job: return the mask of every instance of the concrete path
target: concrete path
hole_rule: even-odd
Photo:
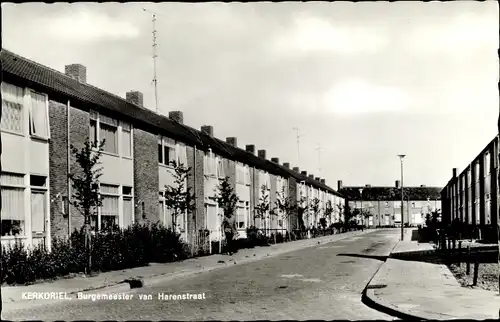
[[[373,307],[390,314],[403,318],[434,319],[442,320],[455,319],[499,319],[500,297],[496,292],[465,288],[461,286],[446,266],[441,264],[404,260],[389,258],[380,268],[368,285],[366,291],[365,300]],[[396,246],[391,257],[396,253],[420,251],[431,251],[406,237],[411,233],[405,233],[405,239]]]
[[[130,284],[125,280],[136,279],[142,280],[143,286],[150,285],[168,280],[184,277],[227,267],[231,265],[237,265],[310,247],[363,235],[374,231],[367,229],[363,232],[359,231],[343,233],[334,235],[273,245],[268,247],[258,247],[251,249],[242,249],[232,256],[224,255],[214,255],[189,259],[184,261],[164,264],[153,264],[149,266],[102,273],[90,277],[82,276],[66,279],[62,279],[25,286],[2,286],[2,298],[4,310],[16,307],[25,307],[31,305],[46,304],[60,300],[51,300],[23,299],[23,293],[32,292],[63,292],[70,297],[80,292],[109,288],[116,292],[130,290]]]

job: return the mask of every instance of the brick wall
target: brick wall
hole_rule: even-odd
[[[159,193],[158,154],[158,145],[157,136],[138,128],[134,128],[134,177],[135,199],[136,206],[135,211],[135,218],[136,222],[142,222],[145,220],[155,222],[162,219],[158,218]]]
[[[80,149],[84,146],[84,142],[89,136],[89,121],[90,123],[89,112],[81,110],[71,106],[70,113],[70,142],[75,148]],[[72,226],[72,230],[79,229],[83,226],[84,222],[84,216],[79,210],[74,207],[70,207],[71,218]],[[81,170],[80,166],[76,163],[76,159],[72,153],[70,156],[70,171],[73,173],[77,173]],[[60,149],[66,149],[66,146],[64,146]],[[65,176],[62,173],[61,176]],[[66,121],[65,124],[66,127]]]
[[[50,213],[51,237],[63,237],[68,235],[68,217],[63,215],[61,211],[62,207],[60,198],[56,198],[57,195],[63,196],[67,196],[68,189],[67,170],[67,108],[66,104],[56,102],[49,99],[49,120],[51,127],[51,139],[49,145],[49,153],[50,197],[51,202]]]
[[[250,168],[251,185],[250,216],[250,225],[252,225],[258,227],[257,225],[259,224],[258,219],[254,218],[257,214],[255,208],[256,204],[257,206],[259,202],[259,194],[260,190],[259,179],[259,170],[254,168]]]
[[[290,200],[293,205],[297,205],[297,182],[295,178],[291,177],[288,180],[288,195],[291,199]],[[297,209],[298,208],[294,207],[292,212],[290,215],[289,220],[291,229],[298,229],[298,214]]]
[[[276,206],[277,194],[276,196],[277,190],[277,176],[270,174],[270,196],[269,200],[270,204],[270,210],[272,210]],[[278,225],[278,216],[275,216],[271,215],[270,218],[270,228],[275,229],[280,228]]]
[[[188,231],[195,232],[205,227],[205,219],[204,196],[204,152],[201,150],[196,150],[196,161],[195,158],[195,148],[188,146],[187,151],[188,166],[191,170],[187,185],[195,196],[195,210],[192,216],[188,216]]]

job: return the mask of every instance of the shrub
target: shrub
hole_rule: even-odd
[[[106,271],[117,270],[148,265],[151,262],[168,262],[182,260],[188,258],[190,254],[189,246],[180,239],[180,235],[165,227],[160,224],[136,224],[124,230],[116,229],[96,233],[92,238],[92,271]],[[79,230],[74,230],[69,239],[54,238],[52,244],[52,251],[48,252],[44,246],[38,246],[28,250],[19,241],[10,246],[2,246],[1,262],[2,266],[1,275],[1,283],[14,284],[26,284],[42,279],[50,279],[74,273],[84,272],[87,261],[84,242],[84,232],[83,228]]]

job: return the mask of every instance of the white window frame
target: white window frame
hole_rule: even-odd
[[[490,174],[491,162],[491,157],[489,152],[486,152],[484,156],[484,177],[486,177]]]
[[[100,198],[109,196],[110,197],[118,197],[118,206],[117,223],[120,228],[122,228],[122,222],[123,212],[121,208],[122,198],[122,185],[103,183],[99,183],[99,194]],[[97,225],[96,229],[97,231],[101,231],[102,227],[101,228],[102,212],[102,206],[98,207],[97,216]],[[102,192],[101,189],[102,185],[112,186],[114,187],[118,187],[118,193],[114,193]]]
[[[24,87],[18,86],[10,83],[2,82],[1,85],[2,89],[4,85],[14,86],[21,89],[22,91],[21,106],[20,131],[10,130],[12,129],[4,129],[4,128],[0,126],[0,131],[2,132],[25,136],[27,131],[25,122],[26,118],[26,110],[28,103],[27,95],[28,89]],[[6,95],[4,95],[2,90],[2,109],[3,107],[3,99],[4,101]],[[5,100],[10,102],[12,103],[13,102],[9,100]],[[2,118],[4,114],[5,113],[2,113]],[[28,114],[28,119],[29,117],[29,112]],[[29,121],[28,124],[29,126]]]
[[[121,129],[120,134],[119,140],[120,144],[119,148],[119,152],[122,157],[130,159],[133,159],[134,154],[133,151],[134,146],[133,143],[133,128],[132,124],[127,122],[119,121],[119,125]],[[129,141],[130,149],[130,155],[125,155],[123,145],[125,142],[125,137],[124,133],[126,132],[129,133],[130,137],[130,143]]]
[[[135,222],[135,204],[134,191],[134,187],[132,186],[122,185],[120,186],[121,198],[120,202],[121,204],[121,213],[119,221],[120,223],[120,227],[125,228],[127,228],[124,223],[125,205],[125,200],[130,200],[132,203],[132,213],[131,224],[132,226]],[[126,194],[123,192],[124,188],[131,188],[131,190],[130,194]]]
[[[216,164],[216,169],[217,177],[220,179],[222,179],[226,177],[225,169],[224,164],[224,158],[219,156],[217,156],[215,166]]]
[[[9,174],[23,176],[23,184],[16,185],[12,184],[8,184],[1,182],[0,185],[1,189],[6,188],[21,190],[23,194],[23,204],[24,208],[26,207],[26,194],[28,190],[29,192],[29,187],[26,183],[26,174],[20,173],[15,173],[6,171],[2,171],[0,175],[3,174]],[[15,237],[18,238],[28,238],[31,234],[31,226],[28,222],[27,214],[29,209],[24,209],[24,229],[20,235],[12,236],[7,235],[5,236],[1,236],[2,239],[6,239]],[[29,212],[31,215],[31,210]]]
[[[121,143],[122,139],[121,132],[121,127],[122,123],[119,119],[106,115],[102,115],[113,120],[117,122],[115,136],[116,134],[116,152],[112,152],[106,151],[106,142],[103,150],[103,154],[107,154],[109,155],[121,157],[122,155],[122,151]],[[89,139],[91,136],[91,130],[92,132],[91,123],[93,120],[96,124],[95,129],[95,142],[99,143],[102,139],[100,134],[101,126],[101,113],[90,109],[89,114]],[[131,123],[126,123],[130,125],[131,132],[131,140],[133,141],[132,136],[133,138],[133,128]],[[133,151],[133,146],[131,143],[131,151]],[[115,125],[105,124],[111,127]],[[130,156],[124,156],[130,158]],[[133,155],[133,152],[130,153]],[[95,119],[93,118],[95,115]]]
[[[158,160],[159,165],[164,167],[173,168],[171,164],[170,163],[171,161],[175,161],[177,162],[179,158],[177,151],[177,141],[168,137],[160,135],[158,135],[158,146],[161,146],[161,150],[162,160]],[[165,160],[165,148],[169,148],[169,160]],[[172,159],[170,159],[170,156],[172,152]]]
[[[35,192],[39,192],[37,193],[43,192],[44,196],[45,208],[45,212],[46,212],[44,220],[44,229],[43,233],[47,234],[46,235],[45,238],[50,238],[49,234],[50,206],[47,202],[48,187],[49,181],[49,177],[46,175],[29,174],[30,184],[30,216],[32,216],[31,209],[31,197],[34,191]],[[33,175],[43,177],[45,178],[45,182],[44,186],[33,185],[31,181],[31,176]],[[31,218],[30,219],[30,224],[31,228],[30,228],[32,236],[32,238],[35,237],[33,229],[33,224]]]
[[[29,110],[28,108],[29,116],[29,133],[32,137],[44,140],[46,140],[50,139],[50,128],[49,111],[48,95],[44,93],[38,92],[27,88],[26,92],[25,90],[25,95],[27,95],[29,100]],[[34,120],[33,115],[33,105],[32,103],[33,99],[32,94],[37,94],[43,96],[45,99],[45,108],[46,128],[47,135],[42,135],[35,133],[33,133],[33,124]]]

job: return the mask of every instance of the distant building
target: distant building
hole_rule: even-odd
[[[343,194],[351,210],[356,213],[366,212],[370,215],[365,219],[358,215],[356,219],[360,224],[364,222],[364,226],[371,227],[401,226],[401,192],[400,181],[397,180],[394,187],[378,187],[369,185],[361,186],[343,186],[342,181],[338,181],[338,191]],[[419,187],[403,187],[404,200],[403,219],[404,224],[408,223],[412,226],[416,226],[425,223],[426,215],[441,209],[441,187],[427,187],[423,185]]]

